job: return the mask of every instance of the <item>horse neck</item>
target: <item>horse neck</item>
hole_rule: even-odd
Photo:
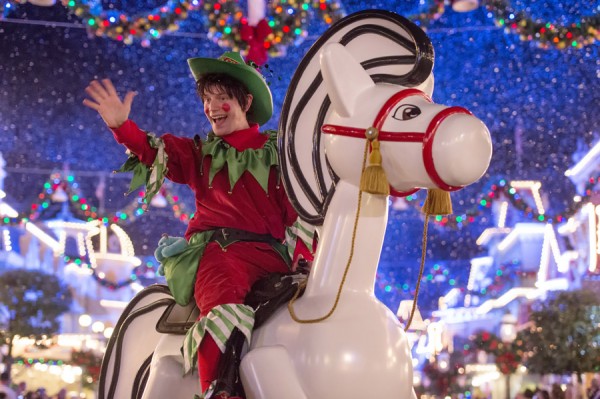
[[[374,294],[374,286],[376,273],[386,228],[388,211],[388,200],[386,196],[362,193],[360,215],[355,230],[356,209],[358,208],[359,194],[359,188],[341,180],[336,186],[336,190],[328,208],[320,236],[317,250],[307,285],[305,296],[335,295],[338,291],[345,270],[352,253],[352,258],[343,288],[344,291],[353,291]],[[353,252],[352,250],[352,238],[355,231],[356,233]]]

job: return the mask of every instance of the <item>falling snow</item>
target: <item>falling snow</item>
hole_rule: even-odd
[[[122,93],[138,90],[131,116],[142,128],[158,133],[169,132],[189,136],[207,133],[209,126],[203,115],[185,59],[196,56],[217,57],[225,50],[210,41],[182,35],[165,36],[146,47],[136,43],[128,46],[109,39],[88,36],[85,30],[72,26],[32,25],[0,21],[0,149],[6,161],[8,174],[5,183],[6,198],[20,211],[26,211],[35,200],[47,175],[32,171],[68,168],[73,171],[106,173],[118,168],[126,156],[99,117],[81,104],[85,87],[91,79],[110,77]],[[600,70],[600,47],[596,44],[579,49],[545,50],[497,27],[484,9],[462,14],[449,11],[430,25],[428,33],[436,51],[434,100],[439,103],[463,106],[482,119],[490,129],[494,145],[494,155],[488,172],[479,182],[453,195],[455,213],[460,215],[477,206],[478,197],[499,180],[539,180],[553,213],[560,214],[572,200],[575,190],[564,172],[599,138]],[[378,296],[392,306],[409,297],[417,279],[421,250],[423,219],[417,208],[425,195],[421,194],[404,209],[392,209],[379,272]],[[451,229],[430,225],[426,270],[434,270],[435,278],[424,279],[423,300],[435,298],[455,284],[465,286],[470,258],[486,252],[474,243],[483,229],[494,224],[489,211],[482,211],[475,222],[463,228]],[[186,227],[176,220],[168,209],[154,209],[127,227],[139,254],[150,256],[161,233],[181,235]],[[515,7],[538,19],[565,24],[576,22],[583,16],[597,13],[595,1],[523,1],[514,2]],[[324,30],[322,24],[314,23],[309,30],[309,38],[299,45],[289,47],[286,57],[268,60],[272,73],[267,76],[274,96],[275,116],[280,110],[293,70],[314,39]],[[60,4],[47,8],[24,4],[11,14],[9,18],[76,23],[78,17],[70,16]],[[348,13],[371,7],[391,10],[407,15],[419,12],[418,2],[353,1],[342,1]],[[105,209],[114,211],[126,205],[127,179],[108,174]],[[92,203],[99,178],[93,173],[76,177]],[[181,32],[204,32],[203,16],[197,13],[181,24]],[[185,187],[174,187],[191,209],[193,205]],[[145,0],[133,8],[157,6]],[[275,117],[266,127],[278,128]]]

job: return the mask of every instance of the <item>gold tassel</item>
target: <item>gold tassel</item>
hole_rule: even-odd
[[[369,158],[369,165],[363,170],[360,183],[360,190],[372,194],[389,195],[390,193],[389,184],[382,165],[382,158],[380,150],[380,144],[377,138],[379,133],[377,128],[371,127],[365,131],[366,138],[371,142],[371,152]]]
[[[432,215],[448,215],[453,213],[451,200],[450,193],[446,191],[439,189],[428,189],[426,199],[424,204],[422,210],[425,214]]]

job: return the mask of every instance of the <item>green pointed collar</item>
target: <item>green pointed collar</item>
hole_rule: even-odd
[[[209,176],[209,185],[211,185],[215,175],[226,165],[228,170],[230,187],[230,192],[245,171],[250,172],[267,194],[268,192],[268,185],[269,173],[272,166],[279,165],[277,149],[277,131],[273,130],[269,130],[264,133],[269,135],[268,140],[262,148],[258,149],[248,149],[238,152],[234,147],[227,143],[221,138],[214,135],[210,134],[202,146],[203,159],[207,156],[211,156],[211,162]]]

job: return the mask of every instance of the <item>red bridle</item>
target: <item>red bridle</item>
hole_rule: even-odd
[[[407,98],[413,96],[420,96],[428,102],[433,103],[430,97],[423,92],[417,89],[405,89],[396,93],[388,99],[379,112],[374,121],[372,126],[378,129],[379,133],[378,138],[381,141],[408,142],[423,143],[423,160],[426,171],[433,182],[441,189],[448,191],[455,191],[464,187],[462,186],[452,186],[445,183],[436,171],[433,159],[433,141],[438,128],[445,118],[454,114],[463,114],[472,115],[469,111],[461,107],[456,106],[445,108],[434,116],[430,122],[425,132],[390,132],[382,131],[381,129],[390,112],[402,101]],[[340,135],[357,138],[366,139],[365,133],[366,129],[328,124],[321,127],[323,133]],[[419,187],[405,192],[397,191],[390,187],[391,195],[400,197],[407,196],[419,190]]]

